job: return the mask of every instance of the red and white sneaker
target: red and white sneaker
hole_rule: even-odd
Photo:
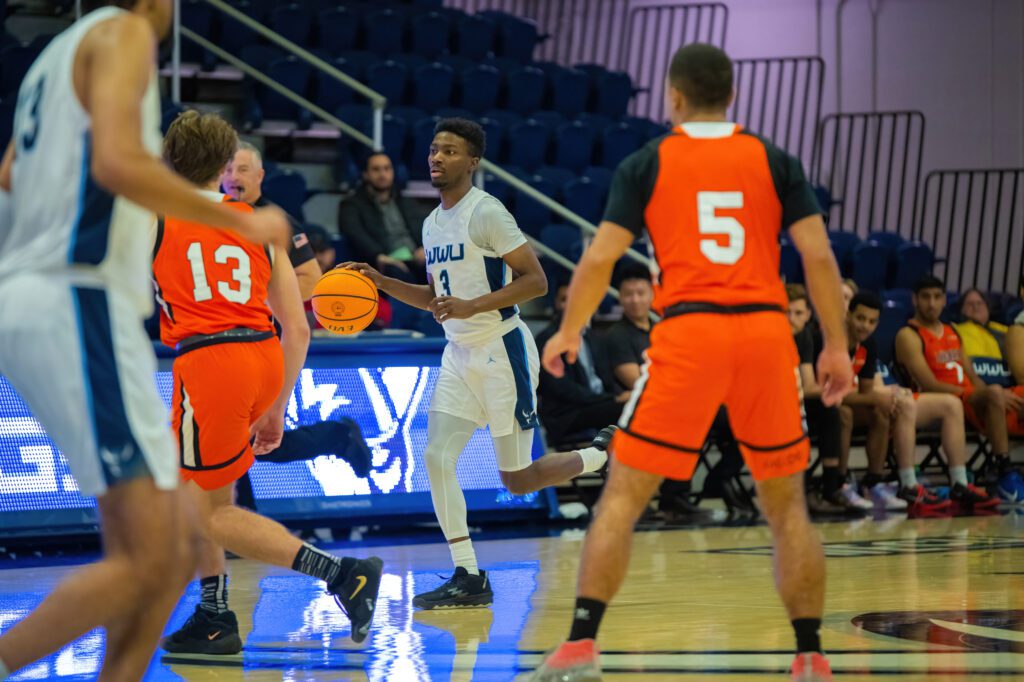
[[[602,676],[599,660],[599,651],[595,641],[591,639],[565,642],[546,657],[539,668],[527,679],[531,682],[600,682]]]
[[[829,663],[823,654],[815,652],[797,654],[791,667],[791,678],[793,682],[832,682],[833,678]]]
[[[949,498],[952,502],[954,515],[969,515],[976,514],[980,515],[997,514],[1000,502],[999,498],[988,494],[985,490],[972,484],[965,485],[958,483],[950,488]]]
[[[901,487],[896,495],[908,503],[908,514],[910,518],[935,517],[949,516],[952,512],[953,503],[948,499],[942,499],[920,484],[910,487]]]

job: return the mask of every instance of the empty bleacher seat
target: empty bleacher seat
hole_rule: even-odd
[[[497,32],[497,26],[495,20],[479,15],[471,15],[459,19],[456,26],[455,50],[458,55],[475,60],[481,60],[486,58],[494,52]]]
[[[439,63],[431,63],[417,69],[413,81],[414,88],[413,105],[428,111],[433,111],[443,107],[451,101],[454,87],[455,77],[453,70],[449,66]]]
[[[630,154],[641,147],[641,138],[635,128],[623,123],[619,123],[606,128],[602,134],[600,160],[601,164],[608,168],[615,168]]]
[[[886,289],[879,293],[883,301],[890,301],[900,305],[908,309],[912,309],[913,305],[912,301],[913,291],[909,288],[896,288],[892,289]]]
[[[549,139],[548,129],[540,123],[531,119],[514,124],[508,132],[510,142],[509,146],[508,163],[522,168],[528,171],[533,171],[544,163]]]
[[[876,242],[870,241],[860,243],[853,249],[852,260],[852,277],[859,287],[871,291],[880,291],[885,287],[888,262],[888,254],[886,248]]]
[[[538,237],[543,227],[551,222],[552,214],[548,208],[535,199],[519,191],[516,197],[514,215],[520,228],[528,234]],[[540,176],[532,176],[525,178],[529,185],[547,197],[552,198],[556,197],[557,189],[554,184]]]
[[[542,70],[533,67],[525,67],[508,74],[506,78],[507,87],[506,94],[506,107],[512,111],[521,114],[528,114],[540,109],[543,99],[545,83],[545,76]]]
[[[515,125],[524,119],[520,114],[503,109],[491,109],[485,113],[484,117],[499,121],[507,132]]]
[[[359,16],[344,4],[323,10],[317,17],[315,27],[316,45],[334,54],[338,54],[356,49],[359,27]]]
[[[308,63],[292,55],[273,60],[266,69],[267,76],[299,95],[306,93],[311,79],[311,68]],[[307,129],[313,120],[309,111],[281,95],[268,89],[260,88],[261,95],[259,99],[265,118],[296,120],[300,129]]]
[[[363,131],[372,120],[372,109],[369,105],[356,103],[339,106],[334,112],[336,117],[355,128]]]
[[[415,18],[415,28],[412,32],[412,52],[433,59],[444,53],[448,49],[450,27],[448,18],[439,12],[431,12],[426,14],[421,14]]]
[[[204,37],[210,37],[214,24],[214,12],[213,7],[201,0],[186,0],[180,4],[180,19],[181,25]],[[197,44],[190,40],[181,40],[181,57],[183,61],[199,63],[205,71],[212,70],[216,65],[216,57],[211,53],[205,51]]]
[[[861,243],[860,239],[855,233],[839,231],[829,231],[828,236],[833,253],[843,275],[848,277],[852,272],[852,261],[853,251],[856,246]]]
[[[392,60],[387,60],[368,67],[366,74],[366,81],[368,86],[388,99],[388,102],[398,104],[403,102],[409,76],[408,70],[404,65]]]
[[[562,188],[572,180],[576,178],[577,174],[571,170],[563,167],[553,166],[542,166],[532,173],[535,177],[539,177],[549,182],[553,188],[553,192],[550,196],[557,200],[563,200]]]
[[[873,231],[868,236],[866,241],[873,241],[886,249],[887,257],[891,258],[899,247],[904,244],[906,240],[900,235],[896,233],[883,231]]]
[[[434,137],[434,129],[439,117],[430,117],[421,119],[413,124],[412,130],[411,149],[409,156],[410,162],[409,169],[411,177],[417,179],[425,179],[429,177],[429,169],[427,161],[430,145]]]
[[[578,121],[572,121],[557,128],[555,140],[555,165],[575,171],[580,172],[590,165],[593,157],[594,139],[594,132],[590,127]]]
[[[591,112],[582,112],[576,119],[586,124],[592,128],[597,136],[596,139],[600,139],[600,135],[609,127],[613,125],[614,121],[609,117],[604,115]]]
[[[492,173],[485,173],[484,178],[484,190],[485,190],[504,204],[508,210],[514,213],[515,192],[508,183],[500,179]]]
[[[284,171],[265,177],[262,186],[262,194],[269,200],[300,222],[304,220],[303,205],[306,199],[306,182],[301,174],[289,171]]]
[[[896,335],[902,327],[906,325],[907,321],[913,314],[912,308],[894,300],[884,300],[878,323],[874,336],[878,351],[879,359],[882,363],[889,364],[893,359],[893,347]]]
[[[379,62],[380,58],[372,53],[360,50],[348,50],[338,55],[345,59],[347,66],[346,73],[360,80],[365,81],[368,69]]]
[[[479,65],[481,62],[456,54],[445,54],[438,57],[435,61],[445,64],[451,67],[457,75],[464,74],[464,72]]]
[[[583,241],[579,227],[557,224],[552,224],[544,227],[540,233],[540,240],[547,246],[564,257],[574,262],[578,261],[582,254],[583,248]]]
[[[311,99],[317,104],[328,111],[333,111],[343,105],[352,103],[356,96],[353,90],[322,70],[316,69],[313,74]],[[352,72],[352,67],[344,57],[338,57],[333,59],[327,60],[333,67],[351,77],[358,78],[358,75]]]
[[[278,33],[285,38],[301,46],[306,46],[310,41],[313,19],[312,13],[305,7],[297,3],[293,3],[278,7],[271,11],[269,19],[269,28]]]
[[[443,107],[436,110],[434,113],[442,118],[463,118],[474,119],[472,112],[460,107]]]
[[[892,283],[894,287],[905,288],[911,288],[920,280],[931,273],[934,262],[934,256],[930,247],[922,242],[908,242],[897,247],[894,259],[895,263],[894,274]]]
[[[581,177],[572,180],[563,187],[562,194],[566,208],[594,224],[599,222],[603,213],[606,191],[597,183],[585,177]]]
[[[554,75],[551,82],[552,92],[552,101],[553,109],[567,118],[576,118],[586,107],[588,92],[588,78],[584,72],[573,69],[566,69]]]
[[[365,18],[365,30],[366,48],[378,54],[385,55],[392,53],[402,52],[402,45],[405,26],[405,16],[391,8],[385,8],[367,14]]]
[[[220,28],[218,45],[227,52],[238,57],[246,47],[258,45],[259,41],[259,35],[249,27],[226,15],[218,13]],[[258,20],[254,15],[251,3],[247,0],[235,0],[229,3],[237,10],[245,15]]]
[[[497,54],[522,64],[531,62],[534,49],[540,40],[536,22],[499,11],[489,10],[478,13],[486,17],[494,19],[498,26],[498,37]]]
[[[419,54],[405,53],[391,54],[387,58],[406,67],[411,78],[416,70],[425,65],[433,61]]]
[[[581,176],[588,179],[602,189],[602,191],[606,194],[610,188],[614,171],[606,167],[602,166],[590,166],[582,172]]]
[[[594,111],[615,119],[625,116],[633,93],[632,81],[628,73],[622,72],[608,72],[598,77],[594,85],[596,98]]]
[[[410,106],[386,106],[385,113],[401,119],[406,122],[411,132],[417,122],[422,119],[429,117],[429,113],[425,110],[418,107]]]
[[[492,66],[482,64],[466,70],[461,73],[461,92],[459,101],[461,106],[479,115],[497,106],[498,97],[500,93],[501,75],[499,71]]]
[[[478,120],[479,124],[483,127],[486,137],[486,146],[487,148],[485,153],[488,158],[495,159],[501,157],[504,144],[505,130],[503,125],[499,121],[485,117]]]
[[[781,244],[780,249],[780,273],[786,283],[803,283],[803,275],[802,262],[799,253],[793,245],[787,241]]]

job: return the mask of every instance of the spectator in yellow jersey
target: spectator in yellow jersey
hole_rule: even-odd
[[[1013,378],[1005,358],[1007,334],[1007,326],[991,320],[989,303],[980,290],[972,288],[964,293],[960,300],[959,310],[962,321],[953,325],[962,342],[964,354],[969,357],[979,378],[987,384],[996,384],[1006,387],[1013,385]]]

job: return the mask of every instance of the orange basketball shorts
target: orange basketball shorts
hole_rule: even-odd
[[[784,477],[805,470],[809,461],[809,447],[804,420],[797,352],[786,316],[775,312],[761,312],[746,314],[689,313],[664,320],[653,329],[648,362],[623,413],[613,447],[616,459],[633,468],[684,481],[692,477],[701,448],[720,405],[726,406],[733,431],[750,472],[756,480]]]
[[[250,426],[273,404],[282,387],[284,371],[282,348],[276,338],[250,343],[226,343],[199,348],[179,356],[173,364],[172,427],[179,444],[181,473],[184,480],[194,480],[203,490],[213,490],[233,482],[245,474],[254,462],[254,456],[250,443]]]
[[[987,435],[988,430],[983,418],[976,413],[969,399],[975,390],[973,386],[966,389],[964,393],[960,396],[962,401],[966,419],[971,426],[981,433]],[[1015,411],[1007,409],[1006,414],[1006,419],[1009,436],[1024,436],[1024,419]],[[1016,386],[1009,389],[1019,397],[1024,397],[1024,386]]]

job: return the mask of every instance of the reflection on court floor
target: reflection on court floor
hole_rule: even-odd
[[[230,680],[505,681],[519,678],[539,661],[543,652],[567,634],[582,532],[571,530],[557,537],[479,542],[481,564],[489,568],[496,595],[494,608],[416,613],[409,607],[413,595],[440,582],[437,575],[450,572],[447,548],[440,544],[375,548],[387,566],[373,634],[363,648],[350,642],[348,621],[314,579],[244,561],[230,561],[230,597],[247,643],[242,655],[225,657],[165,655],[155,657],[146,680]],[[820,525],[829,558],[828,606],[823,635],[834,668],[844,681],[894,678],[905,681],[1024,679],[1024,515],[985,518],[865,521]],[[608,680],[783,680],[791,657],[792,633],[773,590],[768,535],[764,526],[649,531],[637,535],[630,575],[620,598],[609,608],[602,633],[603,663]],[[28,612],[70,568],[64,566],[41,569],[16,569],[0,572],[0,631]],[[95,679],[102,657],[103,635],[96,631],[12,679]],[[171,629],[187,619],[198,597],[194,588],[173,614]]]

